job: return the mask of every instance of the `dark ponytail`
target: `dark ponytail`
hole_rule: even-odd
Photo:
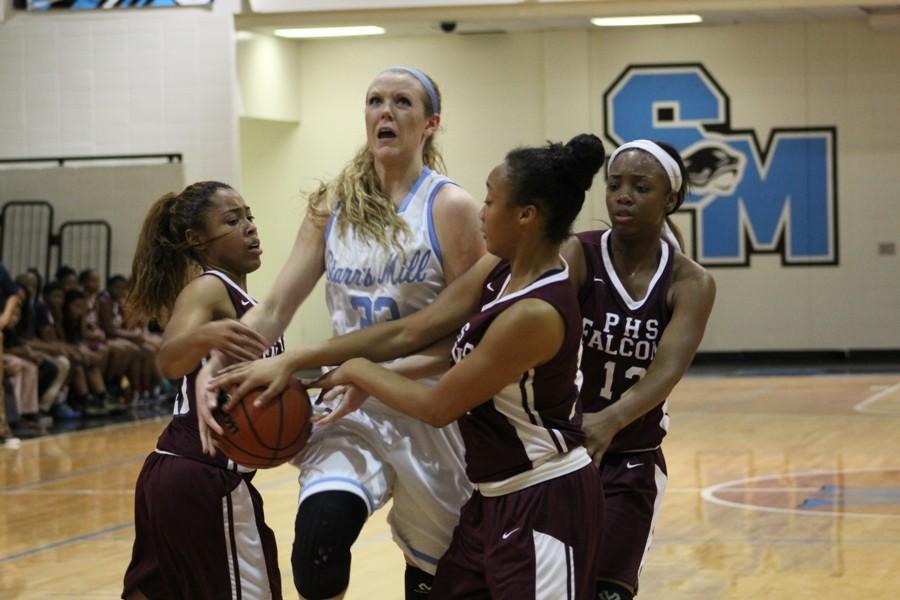
[[[167,319],[177,295],[190,279],[193,271],[202,260],[185,237],[188,230],[203,231],[205,227],[205,216],[212,203],[212,196],[220,189],[232,189],[226,184],[213,181],[193,183],[179,194],[169,193],[157,200],[146,215],[139,237],[132,266],[131,282],[125,302],[125,312],[133,319],[138,322],[154,319],[163,322]]]
[[[601,139],[591,134],[579,134],[564,145],[557,143],[535,148],[518,148],[507,154],[508,177],[511,183],[513,202],[518,205],[535,204],[547,218],[546,237],[553,242],[561,242],[569,235],[571,225],[581,209],[585,198],[585,192],[591,188],[594,177],[605,161],[605,152]]]

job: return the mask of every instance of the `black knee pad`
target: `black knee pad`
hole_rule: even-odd
[[[615,582],[609,581],[597,581],[596,596],[597,600],[633,600],[634,594],[627,588]]]
[[[433,584],[434,576],[414,566],[407,564],[405,571],[405,600],[424,600],[428,598]]]
[[[309,600],[319,600],[336,596],[343,592],[348,586],[351,560],[350,548],[357,538],[368,516],[368,507],[360,497],[350,492],[328,491],[309,496],[299,505],[295,525],[295,534],[291,559],[295,586],[300,595]]]

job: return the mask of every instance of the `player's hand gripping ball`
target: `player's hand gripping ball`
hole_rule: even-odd
[[[261,469],[275,467],[289,460],[305,447],[311,431],[311,406],[307,392],[297,380],[290,378],[290,383],[281,394],[260,407],[254,406],[253,401],[264,389],[254,390],[248,393],[227,412],[221,408],[229,399],[228,393],[221,390],[218,397],[219,405],[213,412],[217,422],[223,427],[224,435],[213,434],[218,448],[229,458],[243,467]]]

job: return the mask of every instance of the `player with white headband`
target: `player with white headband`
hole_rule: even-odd
[[[607,162],[606,203],[611,223],[609,230],[583,232],[571,238],[562,250],[577,285],[583,321],[581,397],[588,448],[600,470],[603,482],[606,512],[598,569],[597,598],[631,599],[637,593],[639,573],[647,555],[667,481],[665,461],[660,447],[669,425],[666,398],[692,362],[714,303],[715,283],[707,271],[677,250],[681,244],[667,227],[667,217],[681,206],[686,194],[686,170],[676,150],[666,143],[637,139],[617,147]]]

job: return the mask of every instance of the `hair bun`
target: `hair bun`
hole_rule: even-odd
[[[564,148],[568,166],[567,170],[584,191],[589,190],[592,185],[594,177],[603,165],[606,155],[602,141],[596,136],[592,134],[579,134],[567,142]]]

